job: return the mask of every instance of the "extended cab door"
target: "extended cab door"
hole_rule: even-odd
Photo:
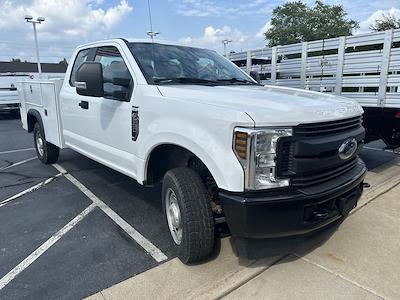
[[[70,84],[68,90],[63,92],[62,99],[62,110],[65,140],[67,145],[81,153],[132,177],[136,178],[135,160],[135,144],[132,138],[132,96],[134,92],[134,74],[129,69],[126,62],[127,58],[117,44],[83,50],[78,53],[71,74]],[[85,61],[93,61],[101,63],[103,71],[103,81],[104,95],[100,97],[78,95],[74,86],[76,73],[79,67]]]

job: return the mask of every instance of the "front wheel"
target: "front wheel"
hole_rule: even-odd
[[[45,164],[50,164],[54,163],[58,160],[59,154],[59,148],[56,146],[50,143],[45,140],[44,130],[43,129],[38,122],[34,124],[33,134],[34,142],[37,155],[40,161]]]
[[[214,224],[209,195],[206,188],[199,175],[194,171],[188,168],[179,168],[168,171],[164,177],[162,189],[163,205],[166,216],[168,226],[178,254],[179,259],[186,264],[203,260],[207,258],[212,254],[214,247]]]

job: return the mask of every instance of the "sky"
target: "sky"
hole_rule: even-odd
[[[136,38],[146,38],[146,32],[150,30],[147,0],[0,0],[0,61],[7,61],[13,57],[36,62],[32,25],[25,22],[24,16],[45,17],[46,21],[37,26],[41,60],[43,62],[58,62],[65,57],[68,61],[73,50],[78,45],[87,42],[115,37]],[[153,30],[160,32],[159,39],[177,41],[185,44],[202,46],[223,52],[222,40],[226,38],[233,40],[228,46],[229,51],[238,51],[264,47],[266,43],[262,34],[268,28],[273,8],[286,2],[282,0],[150,0],[152,15]],[[369,26],[384,12],[390,12],[400,17],[400,0],[352,0],[344,1],[324,0],[325,3],[343,5],[349,18],[359,21],[360,27],[355,34],[369,32]],[[315,1],[305,0],[303,2],[312,5]]]

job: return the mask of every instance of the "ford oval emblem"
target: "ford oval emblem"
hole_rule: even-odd
[[[339,156],[342,160],[346,160],[353,156],[357,149],[357,142],[355,138],[351,138],[353,139],[349,139],[343,142],[339,148],[338,152]]]

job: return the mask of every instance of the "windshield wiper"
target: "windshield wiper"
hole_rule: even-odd
[[[156,78],[152,80],[156,84],[196,84],[213,85],[217,85],[222,83],[225,84],[230,83],[235,84],[243,84],[260,85],[249,80],[236,78],[237,77],[226,79],[211,80],[198,78],[184,77],[178,77],[176,78]]]
[[[186,84],[201,84],[214,85],[218,83],[217,81],[210,80],[198,78],[180,77],[176,78],[159,78],[153,79],[153,82],[157,84],[173,84],[177,83]]]
[[[247,84],[258,85],[259,85],[259,84],[249,80],[245,79],[241,79],[234,77],[233,78],[225,79],[220,79],[216,81],[218,82],[235,83]]]

